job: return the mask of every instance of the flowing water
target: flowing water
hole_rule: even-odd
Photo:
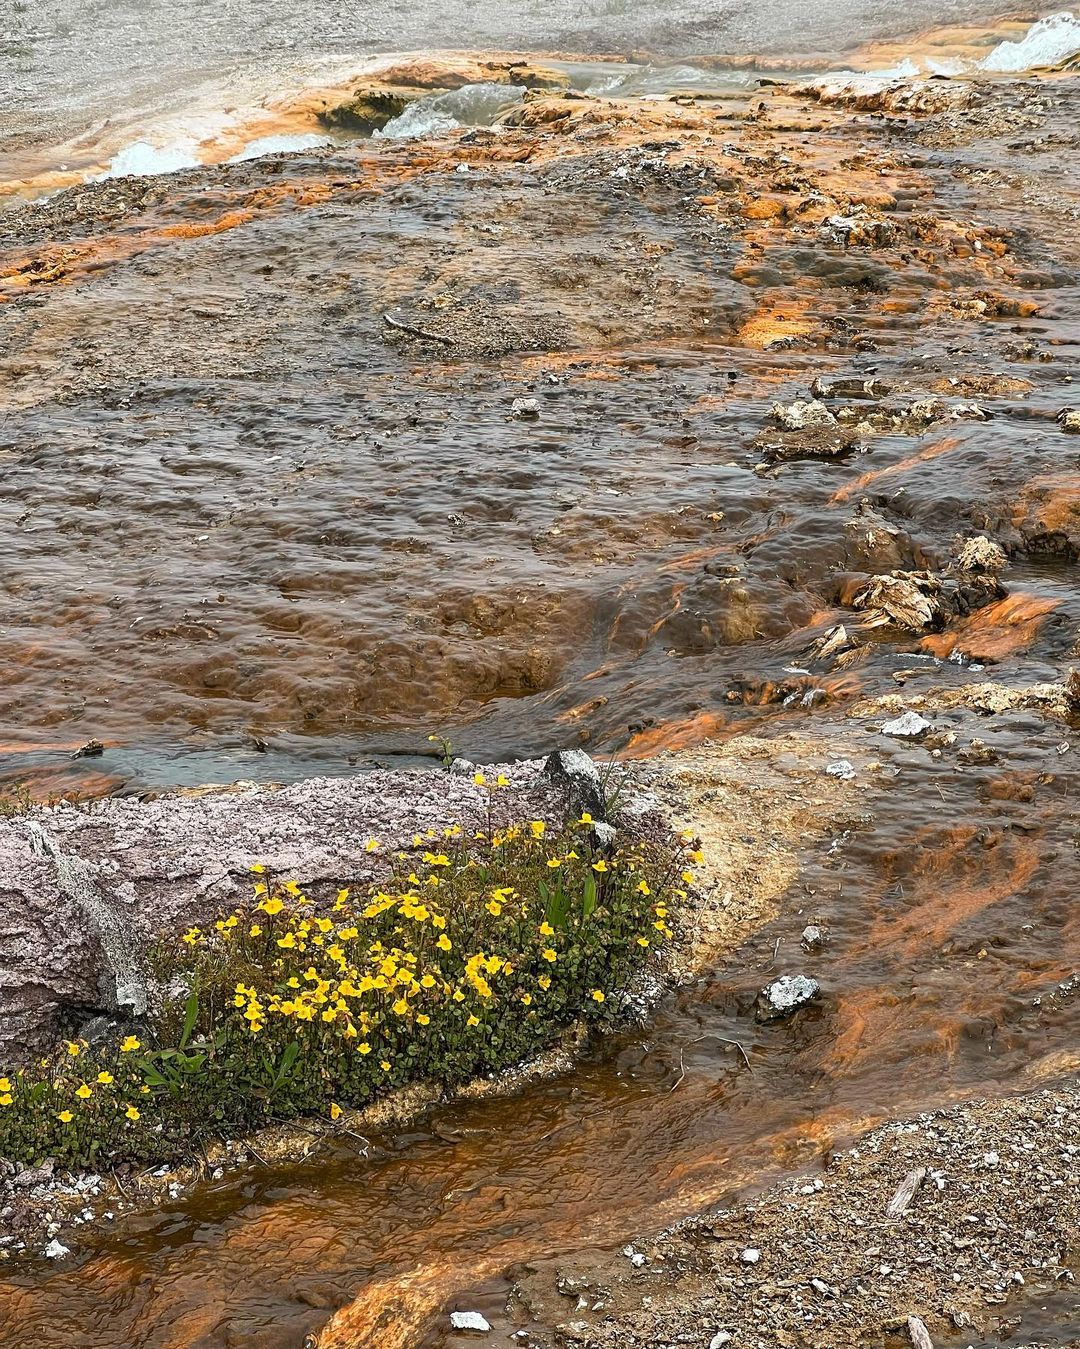
[[[571,155],[537,135],[515,160],[513,135],[478,132],[466,143],[391,138],[111,185],[15,211],[0,228],[0,521],[3,531],[0,715],[4,782],[92,793],[242,777],[277,781],[420,757],[437,728],[480,758],[540,752],[559,742],[636,755],[758,725],[829,737],[837,711],[857,695],[971,682],[987,666],[1014,685],[1057,677],[1077,637],[1080,467],[1056,414],[1076,401],[1078,275],[1075,82],[1010,85],[984,140],[940,124],[931,136],[794,104],[744,120],[755,92],[734,66],[715,79],[708,123],[615,138],[591,152],[585,126]],[[649,1030],[598,1043],[575,1072],[509,1100],[459,1105],[307,1167],[259,1168],[117,1225],[70,1265],[16,1269],[0,1281],[0,1344],[58,1346],[297,1346],[351,1303],[349,1343],[401,1348],[441,1340],[441,1310],[459,1296],[506,1330],[507,1270],[574,1250],[609,1246],[820,1159],[870,1121],[975,1095],[1020,1090],[1075,1065],[1080,927],[1076,922],[1075,730],[1023,712],[992,723],[960,707],[934,720],[993,743],[997,762],[935,762],[922,750],[865,743],[885,768],[850,827],[806,855],[780,916],[696,986],[666,998]],[[867,629],[854,662],[821,658],[821,639],[852,614],[853,579],[898,567],[943,570],[973,530],[998,536],[1011,554],[1007,596],[932,634]],[[770,458],[767,415],[821,375],[889,382],[903,405],[935,395],[956,415],[934,425],[880,427],[840,458]],[[750,1012],[758,987],[795,955],[804,922],[826,921],[834,939],[812,963],[828,994],[823,1009],[792,1026],[759,1026]],[[812,202],[870,202],[886,194],[901,231],[855,247]],[[736,180],[751,203],[808,199],[809,215],[715,213]],[[27,77],[50,93],[48,34],[28,40]],[[100,90],[116,89],[115,54],[97,55]],[[730,45],[709,30],[684,53]],[[403,339],[385,316],[438,337]],[[538,416],[513,414],[517,397],[536,398]],[[93,737],[104,753],[71,759]]]

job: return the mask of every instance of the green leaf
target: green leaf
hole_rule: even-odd
[[[182,1050],[186,1048],[198,1017],[199,1009],[199,1002],[197,992],[192,992],[188,998],[186,1003],[183,1029],[178,1048]]]
[[[594,876],[590,874],[586,877],[582,898],[582,915],[584,919],[588,919],[595,909],[597,902],[597,888]]]

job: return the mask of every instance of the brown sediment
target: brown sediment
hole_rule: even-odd
[[[1060,607],[1060,600],[1014,593],[952,624],[946,632],[923,637],[919,648],[943,659],[958,650],[977,662],[996,663],[1028,650],[1037,640],[1045,618]]]
[[[831,501],[835,504],[843,503],[883,481],[902,474],[951,452],[964,442],[958,437],[946,436],[925,446],[913,455],[905,457],[896,463],[866,472],[851,482],[838,489],[832,494]]]

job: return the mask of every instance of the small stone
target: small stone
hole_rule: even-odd
[[[487,1334],[492,1330],[490,1324],[481,1313],[473,1311],[455,1311],[450,1313],[451,1326],[454,1330],[475,1332]]]
[[[1080,409],[1062,409],[1059,413],[1056,420],[1063,431],[1070,434],[1080,434]]]
[[[758,999],[757,1016],[760,1021],[776,1020],[791,1014],[815,1000],[820,995],[820,986],[815,979],[802,975],[782,976],[762,989]]]
[[[825,943],[825,934],[819,925],[807,925],[801,935],[801,944],[809,951],[821,949]]]
[[[810,1282],[813,1289],[823,1296],[829,1292],[829,1287],[826,1282],[818,1278],[813,1278]]]
[[[761,1253],[759,1249],[749,1247],[742,1250],[740,1254],[740,1259],[742,1263],[749,1265],[755,1265],[759,1262]]]
[[[906,739],[919,739],[931,729],[931,723],[917,712],[907,711],[897,718],[886,723],[881,728],[881,733],[897,738]]]
[[[46,1258],[53,1260],[66,1258],[70,1253],[69,1248],[62,1244],[58,1239],[54,1238],[44,1249],[43,1254]]]
[[[856,771],[853,765],[845,758],[828,763],[825,770],[826,774],[844,781],[849,781],[855,779]]]
[[[726,1345],[731,1342],[733,1337],[729,1332],[721,1331],[716,1334],[710,1342],[709,1349],[722,1349],[722,1346]]]
[[[511,415],[515,418],[523,420],[527,419],[531,420],[538,419],[540,415],[540,406],[538,400],[533,397],[518,397],[513,400],[511,407]]]

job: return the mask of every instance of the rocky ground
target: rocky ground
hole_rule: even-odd
[[[1080,1247],[1080,1088],[1074,1083],[1011,1100],[975,1103],[874,1129],[851,1150],[835,1155],[821,1174],[781,1184],[753,1202],[694,1219],[653,1241],[635,1242],[617,1257],[568,1265],[554,1277],[525,1277],[514,1295],[531,1321],[557,1323],[552,1331],[523,1334],[521,1342],[589,1349],[694,1347],[845,1349],[907,1331],[909,1317],[917,1317],[935,1335],[959,1331],[971,1339],[991,1331],[1028,1284],[1043,1290],[1072,1285]]]

